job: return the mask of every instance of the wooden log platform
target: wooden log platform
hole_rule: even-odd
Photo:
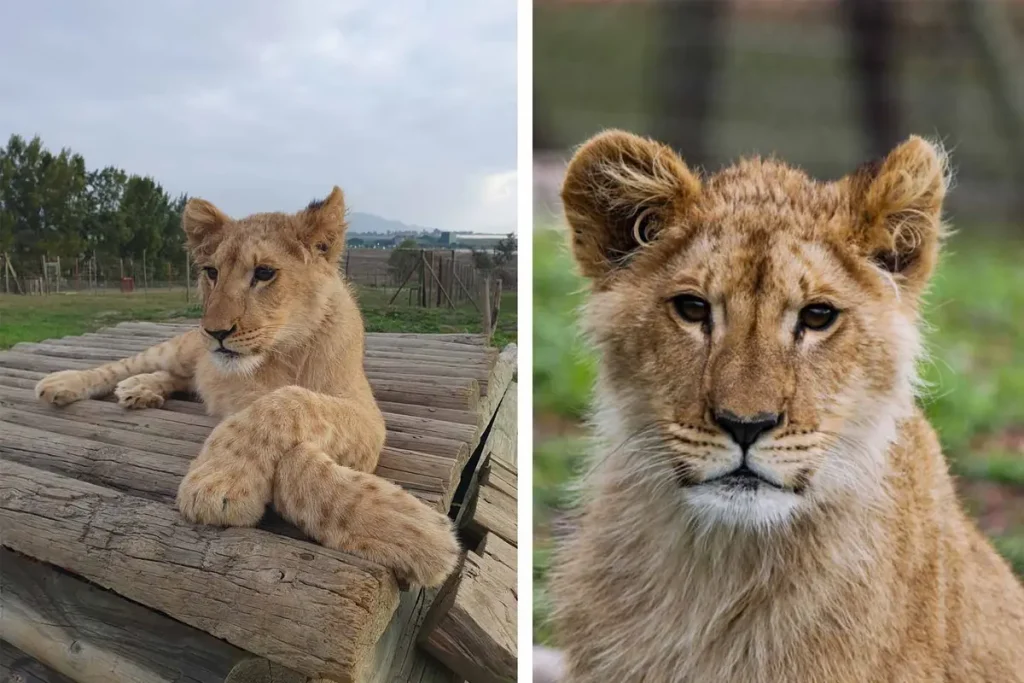
[[[225,529],[187,524],[173,506],[174,495],[190,461],[217,421],[187,397],[167,401],[163,408],[127,412],[108,397],[57,408],[36,401],[32,387],[49,371],[90,367],[129,355],[193,327],[193,323],[132,322],[77,336],[18,345],[0,353],[0,651],[0,674],[12,680],[275,683],[324,679],[340,682],[435,683],[462,680],[413,646],[432,594],[425,591],[402,591],[390,570],[311,542],[280,520],[269,519],[257,529]],[[499,354],[481,335],[369,334],[365,366],[386,419],[387,439],[377,472],[441,511],[448,511],[470,457],[479,452],[515,372],[515,346]]]
[[[517,679],[517,516],[516,414],[515,399],[518,390],[513,382],[500,405],[481,450],[478,469],[474,472],[469,496],[459,513],[459,522],[472,546],[459,572],[452,575],[441,588],[427,611],[417,637],[424,650],[462,678],[473,683],[508,683]]]

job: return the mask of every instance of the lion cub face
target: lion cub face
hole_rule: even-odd
[[[338,278],[338,260],[344,246],[344,201],[342,191],[336,186],[326,200],[314,202],[296,214],[262,213],[233,221],[205,199],[191,199],[186,206],[182,222],[190,251],[201,272],[199,283],[203,300],[202,327],[215,364],[226,372],[249,373],[257,369],[268,354],[303,344],[323,312],[329,283]]]
[[[593,284],[584,324],[602,354],[598,412],[625,468],[676,498],[701,522],[764,529],[786,522],[802,511],[841,496],[878,496],[894,422],[913,408],[914,360],[919,350],[916,322],[919,298],[937,257],[946,174],[942,152],[913,137],[880,162],[833,183],[820,183],[776,161],[748,160],[701,180],[666,146],[617,131],[595,137],[578,151],[568,169],[562,193],[577,262]]]

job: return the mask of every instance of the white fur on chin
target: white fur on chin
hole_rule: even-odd
[[[240,355],[226,354],[215,352],[211,352],[211,354],[214,364],[218,369],[226,374],[232,374],[250,376],[262,365],[264,358],[263,354]]]

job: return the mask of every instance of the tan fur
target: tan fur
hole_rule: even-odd
[[[256,526],[269,503],[318,542],[393,567],[401,579],[427,586],[439,585],[455,566],[460,551],[448,517],[433,510],[396,485],[373,475],[384,442],[385,424],[363,369],[364,325],[357,305],[337,267],[344,243],[344,199],[337,187],[329,197],[296,214],[258,214],[234,221],[204,200],[194,199],[187,204],[183,224],[194,259],[201,268],[217,268],[216,282],[204,272],[200,277],[204,306],[201,328],[155,346],[134,357],[85,371],[63,371],[42,379],[36,389],[41,400],[59,405],[114,392],[125,408],[159,407],[173,391],[197,390],[211,414],[225,417],[210,435],[179,488],[178,505],[185,518],[202,524]],[[237,355],[218,353],[219,342],[206,331],[235,329],[222,344]],[[258,281],[253,277],[257,265],[275,269],[271,281]]]
[[[775,160],[748,159],[707,178],[699,178],[671,150],[655,142],[615,131],[600,135],[577,151],[562,189],[576,259],[593,284],[585,315],[585,329],[600,351],[593,464],[582,481],[578,527],[558,553],[551,585],[556,635],[565,652],[568,683],[707,683],[1024,682],[1024,590],[1009,568],[962,512],[935,434],[915,403],[920,298],[935,264],[942,235],[941,208],[949,177],[943,152],[920,138],[910,138],[884,159],[835,182],[818,182]],[[782,413],[781,424],[755,442],[746,455],[714,420],[722,409],[744,416]],[[832,326],[818,332],[796,325],[801,308],[823,301],[842,311]],[[678,294],[697,295],[711,303],[711,324],[688,323],[670,302]],[[766,480],[749,489],[712,481],[738,467],[743,460]]]

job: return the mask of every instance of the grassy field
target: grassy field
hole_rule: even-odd
[[[923,404],[941,437],[968,508],[1018,570],[1024,575],[1024,399],[1024,268],[1024,241],[979,242],[974,235],[951,242],[929,297],[926,317],[931,329],[926,337],[932,359],[922,368],[930,386]],[[582,299],[582,283],[574,274],[560,234],[550,230],[536,235],[534,246],[534,344],[535,452],[534,456],[535,580],[535,640],[545,643],[550,637],[543,583],[551,549],[550,526],[566,503],[566,484],[579,465],[583,450],[579,421],[585,413],[595,367],[592,354],[574,333],[575,312]],[[972,232],[961,227],[960,236]]]
[[[0,349],[8,348],[16,343],[79,334],[127,320],[157,321],[185,317],[198,317],[200,310],[193,291],[192,304],[187,303],[184,289],[130,293],[72,293],[43,296],[0,295]],[[365,287],[359,291],[360,304],[366,320],[367,330],[372,332],[475,333],[481,330],[481,319],[473,305],[452,309],[422,309],[403,305],[387,306],[392,291]],[[516,293],[510,292],[503,295],[497,332],[494,336],[494,344],[500,347],[517,340]]]

